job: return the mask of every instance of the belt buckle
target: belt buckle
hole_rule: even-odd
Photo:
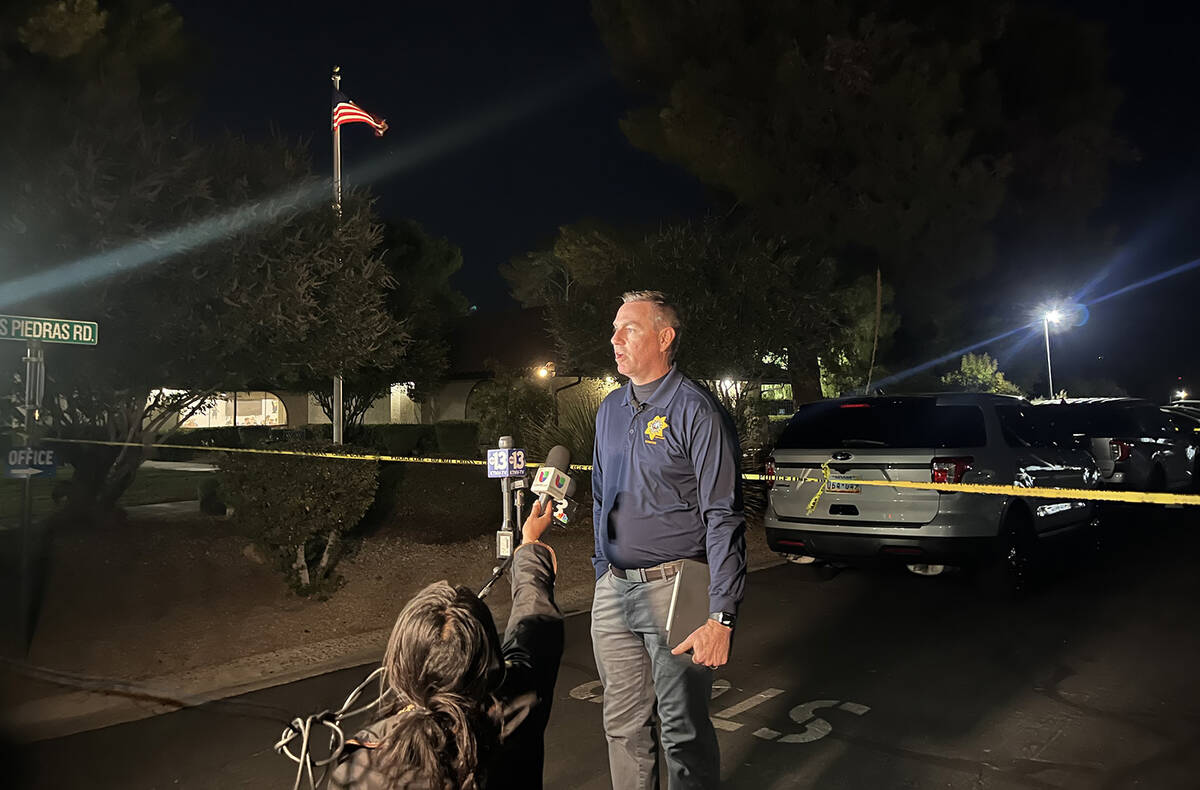
[[[636,575],[636,579],[641,582],[644,583],[649,581],[647,574],[645,569],[639,568],[635,569]],[[630,570],[625,572],[630,573]]]

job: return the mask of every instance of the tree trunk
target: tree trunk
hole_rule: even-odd
[[[107,514],[116,508],[118,500],[128,489],[136,477],[137,472],[143,460],[143,451],[139,448],[125,448],[126,452],[119,458],[109,471],[98,494],[96,502],[99,514]]]
[[[100,504],[108,475],[119,453],[117,448],[94,445],[64,445],[64,459],[74,470],[67,489],[66,513],[72,521],[91,522],[106,514]]]
[[[337,553],[340,547],[341,530],[333,529],[329,533],[325,547],[315,575],[318,582],[324,580],[330,571],[337,558]]]
[[[797,408],[802,404],[822,399],[823,396],[820,383],[820,371],[815,358],[802,357],[789,365],[789,376],[793,394],[793,407]],[[796,364],[805,359],[812,359],[810,364]]]
[[[292,567],[297,572],[300,583],[302,589],[307,589],[310,585],[310,577],[307,563],[305,555],[305,547],[303,541],[296,549],[297,560]]]

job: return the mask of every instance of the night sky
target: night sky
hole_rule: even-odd
[[[190,1],[177,2],[187,31],[209,49],[215,62],[206,72],[204,124],[264,135],[272,122],[290,136],[310,138],[315,165],[326,172],[332,168],[329,127],[331,67],[342,66],[342,90],[361,107],[388,120],[389,132],[377,139],[366,125],[343,127],[343,167],[350,168],[381,157],[383,161],[442,136],[446,128],[508,108],[527,109],[520,117],[496,128],[479,123],[479,139],[371,184],[384,217],[410,217],[463,248],[465,272],[456,284],[480,308],[510,306],[507,287],[495,268],[512,257],[549,244],[558,226],[591,217],[620,222],[649,223],[704,211],[704,189],[690,176],[632,148],[616,125],[629,100],[613,76],[586,3],[559,0],[516,3],[364,3],[256,2],[246,7]]]
[[[632,148],[616,124],[631,99],[613,77],[586,2],[547,0],[517,3],[355,3],[261,2],[238,4],[180,0],[185,29],[209,51],[210,66],[202,70],[203,125],[263,135],[273,123],[289,136],[309,138],[318,169],[331,168],[328,123],[331,66],[342,66],[344,92],[366,109],[389,120],[390,131],[379,140],[362,124],[343,130],[345,167],[382,165],[390,173],[372,183],[384,217],[410,217],[463,248],[465,269],[455,284],[484,311],[511,305],[496,265],[550,242],[558,226],[591,217],[617,223],[651,223],[703,212],[706,190],[690,176]],[[1118,171],[1101,221],[1118,227],[1121,255],[1114,261],[1096,261],[1095,270],[1108,273],[1090,292],[1096,297],[1200,257],[1200,210],[1195,197],[1200,186],[1200,113],[1195,100],[1200,79],[1200,10],[1161,3],[1134,4],[1115,0],[1059,0],[1059,4],[1108,26],[1112,75],[1125,94],[1117,127],[1140,151],[1141,162]],[[1136,394],[1163,399],[1177,383],[1200,392],[1196,310],[1200,305],[1200,268],[1093,306],[1086,324],[1053,336],[1056,380],[1079,377],[1115,379]],[[430,153],[429,142],[446,140],[445,130],[463,122],[477,131],[473,139]],[[1044,364],[1044,348],[1029,342],[1010,363],[1015,370]],[[472,121],[508,114],[502,124]],[[1019,290],[1002,298],[1028,300]],[[979,310],[997,298],[989,293]]]

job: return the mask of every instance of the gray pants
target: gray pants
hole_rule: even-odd
[[[666,640],[665,626],[674,579],[645,582],[626,581],[606,572],[597,582],[592,609],[591,631],[596,662],[603,687],[603,716],[613,787],[617,790],[656,790],[659,786],[658,745],[655,733],[655,703],[667,760],[669,790],[718,787],[720,778],[718,742],[708,711],[714,673],[707,668],[692,663],[690,654],[672,656]]]

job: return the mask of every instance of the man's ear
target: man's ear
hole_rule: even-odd
[[[667,327],[659,331],[660,350],[665,351],[675,339],[676,335],[676,330],[672,327]]]

